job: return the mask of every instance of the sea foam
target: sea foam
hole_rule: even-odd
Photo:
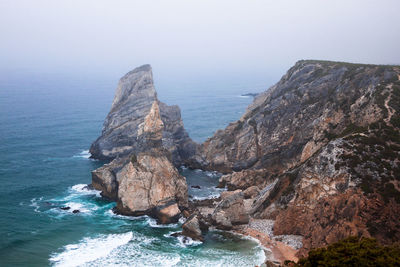
[[[102,235],[96,238],[85,238],[76,244],[71,244],[64,247],[64,251],[60,253],[56,253],[52,254],[50,258],[50,262],[55,266],[79,266],[101,258],[105,257],[113,250],[128,243],[133,237],[133,233],[131,232],[120,234],[116,234]]]
[[[85,150],[81,151],[79,154],[72,156],[75,158],[82,158],[89,159],[91,155],[92,154],[88,151],[90,150]]]

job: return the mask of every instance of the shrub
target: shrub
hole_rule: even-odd
[[[132,164],[135,164],[137,161],[137,157],[134,153],[132,156],[131,154],[130,160]]]
[[[375,239],[369,238],[350,237],[330,245],[326,248],[318,248],[310,251],[308,257],[300,259],[298,263],[290,263],[287,265],[296,266],[306,266],[308,267],[319,266],[383,266],[387,267],[400,265],[400,246],[381,246]]]

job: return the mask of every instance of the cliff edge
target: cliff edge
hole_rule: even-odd
[[[273,231],[277,235],[303,235],[303,246],[298,255],[305,255],[309,249],[326,245],[351,235],[376,237],[380,242],[389,243],[400,241],[400,98],[400,67],[308,60],[298,62],[270,89],[256,97],[243,116],[223,130],[219,130],[201,145],[195,156],[191,158],[189,167],[216,170],[227,174],[221,177],[220,185],[232,190],[240,189],[255,192],[248,210],[252,218],[275,220]]]

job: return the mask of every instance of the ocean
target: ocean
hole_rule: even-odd
[[[85,189],[85,185],[91,182],[91,171],[105,163],[89,159],[88,147],[100,134],[103,122],[111,105],[118,79],[114,77],[89,77],[81,75],[38,75],[18,73],[0,75],[0,237],[0,266],[219,266],[253,266],[264,261],[264,253],[258,242],[224,231],[210,231],[203,242],[185,242],[169,235],[180,230],[181,223],[160,226],[148,216],[136,217],[117,216],[110,210],[116,205],[101,198],[98,191]],[[180,106],[185,127],[194,141],[201,142],[212,135],[215,130],[226,127],[228,123],[237,120],[252,101],[252,97],[240,97],[244,93],[265,91],[267,83],[240,82],[237,77],[226,82],[191,82],[177,83],[155,80],[159,99],[168,104],[176,104]],[[220,174],[180,168],[181,173],[187,178],[191,198],[202,198],[218,195],[219,191],[215,188]],[[190,188],[190,185],[200,185],[201,189]],[[62,210],[67,205],[71,210]],[[79,213],[72,212],[79,209]]]

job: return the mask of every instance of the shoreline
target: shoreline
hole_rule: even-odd
[[[297,262],[298,258],[296,254],[298,250],[282,242],[271,239],[269,235],[253,228],[248,224],[246,225],[240,225],[236,227],[231,231],[237,234],[256,239],[261,245],[264,250],[265,257],[265,261],[269,261],[282,263],[287,260]]]

